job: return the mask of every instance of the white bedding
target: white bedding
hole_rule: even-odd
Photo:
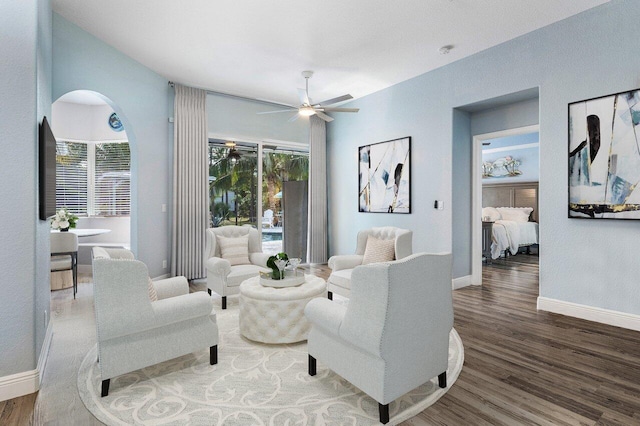
[[[503,251],[509,250],[514,256],[520,247],[527,246],[534,244],[538,244],[538,223],[532,222],[519,222],[504,220],[496,220],[493,226],[493,230],[491,250],[491,255],[492,259],[497,259]]]

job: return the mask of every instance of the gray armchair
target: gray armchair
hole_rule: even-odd
[[[362,264],[364,257],[368,237],[371,236],[385,240],[393,239],[395,242],[395,259],[401,259],[412,254],[412,231],[404,229],[388,226],[390,227],[374,227],[370,229],[362,230],[358,232],[357,239],[356,254],[352,255],[334,255],[328,261],[328,266],[333,270],[327,281],[328,292],[328,296],[331,300],[334,292],[346,297],[350,297],[351,281],[351,275],[354,268]]]
[[[222,297],[222,309],[226,309],[227,296],[238,294],[240,284],[247,279],[257,276],[261,272],[270,272],[266,265],[268,259],[271,255],[262,253],[261,243],[258,231],[250,226],[223,226],[221,227],[207,229],[206,234],[205,263],[207,271],[207,286],[210,295],[213,290]],[[229,238],[241,237],[248,234],[248,248],[250,264],[234,265],[232,266],[228,260],[222,258],[220,249],[216,239],[217,235]]]
[[[133,253],[123,249],[106,249],[95,247],[93,254],[93,271],[95,308],[99,361],[102,383],[102,396],[108,395],[111,378],[208,347],[210,348],[210,364],[217,364],[218,329],[212,299],[202,292],[190,293],[186,277],[176,277],[153,282],[158,301],[151,301],[149,293],[149,276],[145,264],[133,259]]]
[[[308,341],[309,361],[309,375],[316,375],[316,359],[369,395],[379,403],[380,422],[385,423],[389,422],[389,403],[411,390],[438,376],[439,387],[446,388],[446,373],[448,362],[449,334],[453,326],[451,255],[419,253],[396,261],[370,264],[356,267],[353,271],[351,279],[351,297],[347,307],[321,298],[314,299],[306,305],[305,314],[311,325]]]
[[[73,288],[73,297],[76,298],[77,290],[77,267],[78,245],[78,236],[71,232],[50,232],[51,272],[56,272],[68,270],[72,270]]]

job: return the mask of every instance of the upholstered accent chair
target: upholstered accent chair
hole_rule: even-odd
[[[270,255],[262,253],[261,243],[258,231],[250,226],[223,226],[215,228],[210,228],[206,230],[205,264],[207,271],[207,286],[210,295],[213,290],[222,297],[222,309],[226,309],[227,296],[238,294],[240,284],[247,279],[256,276],[261,272],[271,272],[265,265]],[[217,237],[219,236],[225,238],[235,238],[248,236],[248,262],[233,265],[229,260],[224,258]]]
[[[370,229],[362,230],[358,232],[357,239],[356,253],[353,255],[334,255],[328,261],[328,266],[333,270],[327,281],[328,291],[328,298],[331,300],[334,292],[346,297],[350,297],[351,281],[351,276],[353,269],[357,266],[362,265],[365,258],[365,252],[367,248],[367,242],[370,236],[379,240],[394,240],[394,249],[395,251],[393,259],[401,259],[412,254],[412,231],[395,227],[374,227]]]
[[[77,288],[77,266],[78,244],[78,236],[71,232],[52,232],[50,235],[51,272],[56,272],[68,270],[72,270],[73,288],[73,297],[76,298]]]
[[[99,366],[102,382],[102,397],[107,396],[111,378],[209,347],[210,365],[217,364],[218,329],[212,299],[203,292],[190,293],[186,277],[175,277],[163,280],[151,281],[145,264],[133,259],[133,253],[124,249],[105,249],[97,246],[93,251],[94,300],[96,320]]]
[[[312,299],[305,308],[305,315],[312,325],[308,338],[309,364],[309,374],[314,376],[316,372],[316,359],[379,402],[380,421],[386,424],[389,420],[389,404],[407,392],[438,376],[438,383],[441,388],[446,387],[446,373],[448,362],[449,334],[453,326],[452,283],[452,259],[450,254],[435,254],[419,253],[396,261],[370,264],[356,267],[353,271],[351,279],[351,296],[348,307],[322,298]]]

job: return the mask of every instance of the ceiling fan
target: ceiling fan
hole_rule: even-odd
[[[298,106],[288,106],[288,109],[262,112],[256,114],[266,114],[281,113],[297,111],[297,113],[289,119],[289,122],[295,121],[301,116],[309,116],[316,115],[320,118],[328,122],[334,119],[324,112],[347,112],[356,113],[360,110],[357,108],[351,108],[331,107],[330,105],[349,100],[354,98],[349,94],[344,95],[317,103],[313,103],[308,94],[309,79],[313,76],[313,71],[303,71],[302,74],[306,81],[306,89],[298,89],[298,92],[301,104]]]

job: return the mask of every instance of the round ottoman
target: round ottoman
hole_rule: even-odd
[[[240,333],[247,338],[255,341],[274,344],[299,342],[307,339],[310,325],[304,315],[304,308],[311,299],[318,297],[326,297],[327,293],[325,280],[311,275],[305,275],[305,283],[298,286],[282,288],[266,287],[260,284],[260,277],[254,277],[244,281],[239,288],[239,321]]]

